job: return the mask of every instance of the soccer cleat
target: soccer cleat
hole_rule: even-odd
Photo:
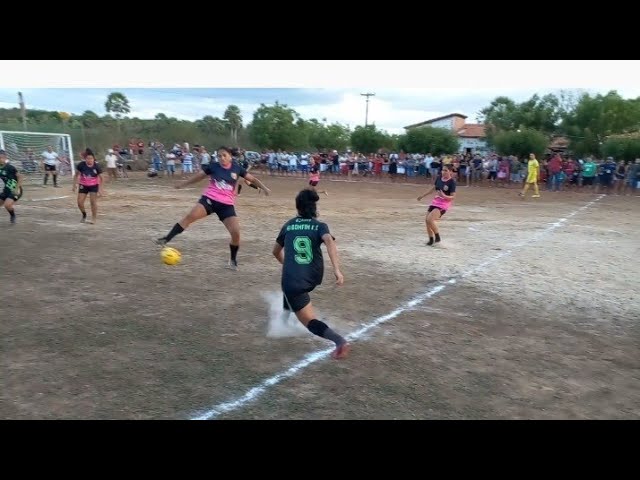
[[[168,243],[165,237],[160,238],[156,239],[155,238],[154,243],[155,243],[160,246],[164,246]]]
[[[16,222],[16,217],[15,215],[10,217],[10,222],[11,224],[15,224]]]
[[[237,271],[238,269],[238,262],[236,261],[229,260],[229,262],[226,267],[226,268],[230,270]]]
[[[337,359],[343,359],[347,357],[350,351],[350,344],[345,342],[336,348],[331,354],[332,358]]]
[[[328,198],[329,196],[329,195],[327,191],[324,191],[324,193]]]
[[[534,195],[536,194],[532,195],[532,198],[540,198],[540,195]]]

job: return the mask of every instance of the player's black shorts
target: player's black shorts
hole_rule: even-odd
[[[314,187],[318,185],[319,181],[309,181],[309,185],[313,186]]]
[[[87,186],[83,185],[79,185],[78,189],[78,193],[82,194],[97,193],[99,192],[99,185]]]
[[[283,292],[283,306],[284,310],[291,311],[295,313],[301,310],[307,306],[311,301],[310,296],[308,292],[295,293],[291,293]]]
[[[21,187],[19,192],[14,192],[8,188],[4,188],[0,194],[0,201],[4,201],[8,199],[10,199],[17,202],[22,195],[22,191]]]
[[[434,209],[438,209],[440,212],[442,217],[446,212],[447,210],[440,207],[434,206],[435,205],[430,205],[428,208],[428,212],[430,212],[434,210]]]
[[[220,202],[211,199],[203,195],[199,200],[199,202],[205,209],[208,215],[216,213],[218,217],[221,222],[227,218],[236,216],[235,209],[233,205],[224,204]]]
[[[596,177],[583,177],[582,180],[582,184],[583,186],[588,185],[593,185],[594,183],[594,178]]]
[[[55,171],[56,171],[56,166],[54,165],[45,164],[44,167],[46,172]]]

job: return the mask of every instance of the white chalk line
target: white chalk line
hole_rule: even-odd
[[[71,196],[69,195],[64,195],[66,196],[46,197],[42,198],[38,198],[27,200],[30,202],[46,201],[50,201],[68,198]]]
[[[196,415],[190,420],[211,420],[223,414],[236,410],[257,399],[269,389],[285,380],[294,376],[302,370],[324,358],[329,356],[335,348],[331,347],[308,354],[301,360],[287,369],[268,378],[250,389],[243,395],[237,399],[219,404],[205,412]],[[375,319],[345,337],[350,342],[357,340],[373,329],[397,317],[406,311],[412,309],[442,291],[449,286],[457,283],[457,278],[453,278],[434,287],[404,304],[393,311]],[[479,265],[458,276],[461,280],[481,271],[503,258],[512,254],[515,249],[531,244],[565,224],[568,219],[587,209],[605,196],[600,196],[555,222],[545,229],[531,236],[527,241],[516,245],[511,249],[503,251]]]

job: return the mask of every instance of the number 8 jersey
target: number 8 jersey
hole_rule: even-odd
[[[323,240],[323,236],[330,233],[328,225],[315,219],[296,217],[284,224],[276,240],[278,244],[284,248],[284,260],[282,274],[282,290],[291,294],[309,292],[322,283],[324,271],[324,262],[321,247]]]

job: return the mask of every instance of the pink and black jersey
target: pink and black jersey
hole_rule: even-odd
[[[215,162],[203,167],[203,171],[208,174],[210,178],[210,182],[202,194],[210,199],[223,204],[231,205],[235,205],[235,187],[239,177],[246,177],[247,170],[234,161],[225,168],[219,163]]]
[[[100,167],[96,162],[91,166],[87,165],[86,161],[82,161],[78,163],[76,169],[80,175],[79,180],[79,184],[85,186],[94,186],[99,185],[99,180],[98,176],[103,172]]]
[[[318,182],[320,179],[320,166],[318,163],[314,162],[311,167],[310,172],[310,178],[309,176],[310,181],[314,181]]]
[[[435,182],[435,189],[437,192],[441,192],[447,195],[452,195],[456,190],[456,184],[455,180],[451,177],[448,181],[444,181],[441,176],[438,176]],[[439,208],[446,209],[450,208],[453,201],[452,199],[446,199],[439,196],[436,196],[430,204]]]

